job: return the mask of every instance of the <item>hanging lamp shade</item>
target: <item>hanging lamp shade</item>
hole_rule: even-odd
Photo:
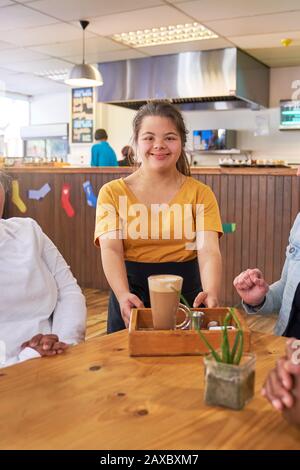
[[[94,87],[103,85],[103,80],[101,75],[99,71],[93,66],[88,64],[82,63],[74,66],[70,72],[68,79],[65,80],[65,83],[74,87],[90,87],[90,86]]]
[[[103,85],[103,79],[98,69],[91,65],[85,63],[85,30],[89,23],[89,22],[81,19],[80,24],[83,30],[83,60],[82,64],[75,65],[70,72],[69,77],[65,81],[65,83],[73,87],[94,87]]]

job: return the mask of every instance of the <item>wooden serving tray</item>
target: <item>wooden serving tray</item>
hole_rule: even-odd
[[[208,349],[195,330],[154,330],[153,326],[151,309],[147,308],[143,309],[133,309],[129,327],[129,352],[130,356],[165,356],[188,355],[199,355],[209,353]],[[205,329],[208,323],[213,320],[217,320],[221,326],[229,309],[225,307],[211,309],[207,308],[199,309],[200,308],[190,309],[193,311],[204,311],[205,317],[201,331],[215,349],[219,349],[222,338],[222,331],[209,330]],[[244,352],[250,352],[250,340],[251,334],[244,317],[236,308],[235,312],[241,324],[244,334]],[[233,345],[237,330],[228,330],[228,336],[231,348]],[[177,318],[177,322],[182,321],[185,319],[183,312],[179,311]]]

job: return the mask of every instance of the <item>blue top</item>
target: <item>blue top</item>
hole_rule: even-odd
[[[252,308],[244,303],[243,304],[245,310],[249,313],[256,313],[260,314],[269,313],[278,313],[278,318],[274,332],[278,335],[283,335],[287,328],[292,310],[293,302],[300,278],[300,213],[298,213],[292,228],[290,232],[289,241],[286,251],[286,258],[280,279],[271,285],[266,297],[265,301],[259,309]]]
[[[95,167],[118,166],[118,163],[116,155],[114,151],[110,145],[106,141],[102,141],[98,143],[93,145],[91,151],[91,166]]]

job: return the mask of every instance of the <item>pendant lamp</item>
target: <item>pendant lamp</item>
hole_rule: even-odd
[[[74,87],[94,87],[103,85],[103,79],[99,71],[96,67],[85,63],[85,28],[89,25],[89,21],[81,20],[80,22],[83,32],[83,60],[82,64],[75,65],[70,72],[69,77],[65,81],[65,83]]]

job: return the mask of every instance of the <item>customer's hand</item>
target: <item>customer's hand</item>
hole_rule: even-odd
[[[275,409],[282,410],[293,407],[295,403],[295,398],[292,390],[293,390],[295,378],[300,378],[300,364],[295,364],[294,358],[297,357],[297,352],[294,347],[295,341],[298,341],[291,337],[287,342],[286,349],[286,355],[278,360],[274,369],[269,374],[262,389],[262,395],[268,399]],[[300,395],[297,399],[300,400]],[[298,393],[300,393],[299,389]]]
[[[128,328],[130,320],[131,310],[133,308],[144,308],[143,302],[135,295],[129,292],[127,292],[119,297],[118,301],[119,301],[120,308],[121,314],[125,324],[126,328]]]
[[[63,353],[67,348],[68,344],[60,341],[57,335],[53,334],[49,334],[45,335],[41,334],[34,335],[29,341],[24,342],[21,346],[22,349],[29,347],[35,350],[42,356],[52,356]]]
[[[197,308],[201,306],[201,304],[203,304],[208,308],[214,308],[219,306],[219,302],[216,296],[206,292],[200,292],[195,299],[193,305],[194,308]]]
[[[258,305],[262,303],[269,289],[268,285],[264,279],[262,274],[259,269],[247,269],[247,270],[238,275],[234,280],[233,284],[243,301],[248,304],[254,306]]]

